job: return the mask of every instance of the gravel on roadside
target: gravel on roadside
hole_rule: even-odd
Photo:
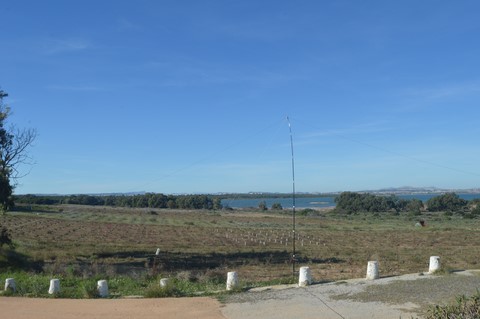
[[[446,275],[431,275],[411,280],[394,280],[387,284],[381,285],[370,285],[366,287],[364,291],[351,294],[347,293],[342,295],[332,296],[332,299],[339,300],[345,299],[364,302],[379,302],[391,304],[402,304],[411,302],[423,307],[436,304],[446,304],[455,301],[455,298],[461,295],[465,295],[470,296],[476,293],[480,288],[480,276],[472,273],[466,274],[457,274],[453,273]]]
[[[222,301],[228,306],[229,304],[246,305],[243,307],[257,307],[256,305],[278,304],[287,303],[293,300],[302,300],[307,303],[322,301],[326,306],[330,305],[341,313],[349,310],[339,308],[343,305],[353,304],[358,305],[364,304],[368,308],[374,307],[379,308],[381,304],[392,309],[405,309],[406,313],[415,313],[420,316],[427,310],[429,306],[437,304],[441,305],[455,302],[455,298],[462,295],[470,296],[476,293],[480,288],[480,272],[473,270],[436,275],[428,274],[411,274],[393,277],[387,277],[376,280],[354,279],[313,285],[303,288],[293,285],[275,286],[256,289],[247,292],[229,295]],[[406,317],[412,318],[411,314]]]

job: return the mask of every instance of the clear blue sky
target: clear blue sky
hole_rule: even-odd
[[[23,127],[35,127],[39,135],[31,152],[36,164],[23,170],[31,172],[20,181],[15,193],[87,193],[144,191],[170,193],[246,192],[253,191],[289,192],[291,188],[290,138],[286,116],[290,117],[293,129],[297,191],[316,192],[373,189],[394,186],[434,186],[448,188],[480,188],[480,40],[480,1],[344,1],[340,0],[272,1],[228,0],[192,1],[32,1],[1,1],[0,12],[1,47],[0,52],[0,87],[10,95],[6,101],[15,112],[9,121]]]

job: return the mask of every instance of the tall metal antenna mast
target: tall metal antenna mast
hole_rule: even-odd
[[[287,115],[287,120],[289,128],[290,134],[291,153],[292,173],[292,184],[293,188],[292,193],[292,221],[293,243],[292,264],[292,270],[294,278],[295,276],[296,252],[295,250],[296,248],[295,244],[296,239],[295,224],[295,204],[296,206],[295,199],[295,171],[294,158],[293,137],[292,130],[290,121],[288,116]]]

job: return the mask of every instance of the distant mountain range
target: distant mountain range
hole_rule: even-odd
[[[363,192],[366,192],[378,194],[395,194],[399,195],[418,194],[439,194],[443,193],[452,192],[466,194],[476,194],[480,193],[480,188],[464,189],[446,189],[434,187],[415,187],[406,186],[402,187],[397,187],[387,188],[375,190],[367,190]]]
[[[459,193],[464,194],[480,194],[480,188],[462,189],[452,189],[438,188],[433,186],[429,187],[418,187],[405,186],[401,187],[394,187],[378,189],[368,190],[354,191],[360,193],[385,194],[405,195],[422,194],[441,194],[449,192]],[[341,193],[344,191],[339,191],[337,192],[297,192],[297,194],[306,195],[336,195]],[[275,194],[277,193],[261,192],[249,192],[248,194]]]

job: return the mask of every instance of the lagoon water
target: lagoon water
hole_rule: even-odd
[[[265,201],[267,206],[270,207],[275,203],[280,203],[283,208],[290,208],[293,206],[293,202],[292,198],[271,198],[237,199],[226,199],[222,200],[222,205],[234,208],[248,208],[252,207],[257,208],[260,202]],[[301,197],[295,199],[296,204],[296,208],[322,208],[335,207],[335,197],[331,196],[332,197],[311,197],[307,198]],[[407,199],[407,200],[415,198],[421,200],[425,203],[429,199],[440,195],[442,194],[413,194],[411,195],[397,195],[398,198]],[[466,200],[470,200],[478,198],[480,199],[480,194],[457,194],[462,198]]]
[[[265,201],[267,206],[269,208],[275,203],[280,203],[283,208],[288,208],[293,206],[293,202],[292,198],[259,198],[255,199],[226,199],[222,200],[222,205],[234,208],[243,208],[258,207],[260,202]],[[335,197],[314,197],[310,198],[295,198],[296,208],[316,208],[335,207]]]

